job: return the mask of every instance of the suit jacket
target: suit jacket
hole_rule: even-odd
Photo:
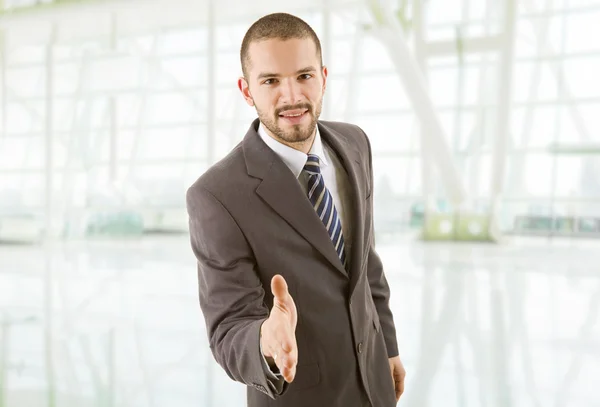
[[[280,158],[265,144],[257,133],[259,122],[257,118],[251,125],[244,139],[227,156],[204,173],[187,191],[191,245],[198,262],[199,297],[212,352],[216,360],[231,378],[247,385],[248,406],[298,407],[303,406],[343,407],[356,406],[390,407],[397,404],[387,358],[398,355],[395,328],[389,304],[390,293],[380,259],[374,248],[373,215],[373,180],[370,142],[362,130],[352,124],[318,121],[321,138],[337,155],[348,175],[352,197],[350,218],[353,228],[351,255],[346,270],[338,257],[328,234],[294,175]],[[270,283],[275,274],[281,274],[285,279],[298,311],[296,334],[298,349],[298,362],[295,379],[278,394],[266,376],[259,348],[260,326],[268,316],[273,304]]]

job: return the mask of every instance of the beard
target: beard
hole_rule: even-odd
[[[303,103],[276,109],[273,115],[262,111],[256,107],[257,112],[260,120],[269,131],[277,138],[288,144],[293,144],[302,143],[310,139],[314,133],[322,108],[322,98],[315,107],[309,103]],[[298,109],[307,109],[306,114],[310,114],[310,123],[294,125],[290,128],[285,130],[279,126],[280,113],[287,110],[295,110]]]

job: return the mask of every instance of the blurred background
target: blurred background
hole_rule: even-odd
[[[211,356],[198,303],[195,261],[188,242],[185,191],[203,172],[240,142],[257,113],[246,105],[235,84],[241,73],[239,50],[244,33],[256,19],[271,12],[286,11],[305,19],[320,36],[329,77],[322,119],[348,121],[361,126],[370,137],[374,152],[376,242],[390,285],[402,359],[409,375],[400,405],[414,407],[600,406],[597,388],[600,371],[600,91],[600,0],[307,0],[302,2],[265,0],[0,0],[0,407],[130,407],[245,406],[245,386],[230,381]]]

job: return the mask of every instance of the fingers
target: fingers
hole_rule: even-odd
[[[276,335],[275,343],[271,346],[273,351],[273,357],[278,368],[286,381],[289,382],[293,381],[295,375],[298,356],[297,345],[295,339],[287,332]]]
[[[271,281],[271,290],[274,297],[271,313],[265,325],[267,328],[264,334],[264,343],[267,343],[268,349],[276,364],[286,381],[291,382],[295,377],[298,354],[295,335],[295,331],[297,320],[297,312],[292,298],[289,293],[287,283],[281,275],[275,275]]]
[[[290,368],[297,363],[298,355],[296,343],[291,341],[287,338],[277,339],[268,341],[262,346],[266,357],[272,357],[280,368],[286,367]]]
[[[389,360],[390,371],[394,389],[395,394],[397,402],[398,402],[400,398],[404,391],[404,384],[406,373],[399,358],[397,360],[394,358]]]
[[[296,367],[298,359],[298,353],[295,335],[290,326],[286,323],[278,323],[272,320],[268,320],[262,325],[261,341],[263,352],[266,357],[271,357],[285,380],[289,382],[293,381],[296,371]]]
[[[397,377],[392,376],[392,377],[396,399],[397,403],[398,402],[403,392],[404,387],[403,380]]]
[[[282,375],[286,381],[291,383],[295,377],[297,362],[297,352],[293,351],[289,352],[284,351],[281,347],[276,346],[271,348],[269,352],[275,363],[279,371]]]
[[[398,402],[400,398],[404,391],[405,372],[403,368],[396,373],[398,373],[394,380],[395,382],[395,386],[396,398]]]
[[[274,314],[284,316],[289,324],[295,329],[297,322],[297,310],[293,299],[289,292],[287,283],[281,275],[275,275],[271,281],[271,289],[273,296],[273,305],[270,317]]]
[[[274,302],[279,302],[283,304],[287,301],[289,293],[288,292],[288,287],[286,282],[284,278],[280,275],[275,275],[271,281],[271,290],[274,297]]]

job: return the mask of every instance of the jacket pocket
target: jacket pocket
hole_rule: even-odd
[[[320,381],[320,370],[317,362],[312,364],[298,365],[296,369],[296,375],[292,383],[290,383],[288,392],[292,392],[297,391],[309,388],[318,385]]]
[[[377,311],[375,307],[373,307],[372,310],[372,319],[375,330],[378,332],[380,331],[380,322],[379,317]]]

